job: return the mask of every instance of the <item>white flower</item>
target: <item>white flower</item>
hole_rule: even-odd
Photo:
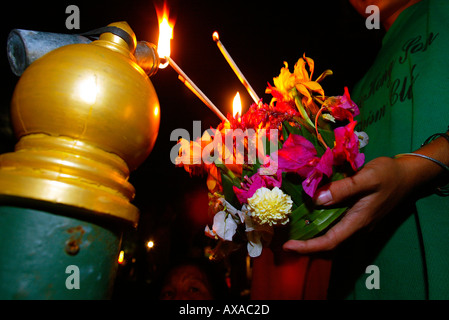
[[[249,256],[254,258],[259,256],[262,252],[263,246],[261,240],[261,234],[257,232],[251,232],[247,233],[247,235],[248,240],[247,247],[248,254]]]
[[[231,241],[235,233],[237,228],[237,224],[234,220],[232,216],[224,211],[221,211],[214,215],[212,231],[207,225],[205,229],[205,233],[213,237],[219,236],[218,237],[224,240]]]
[[[271,190],[262,186],[256,191],[252,197],[248,199],[248,208],[252,217],[257,223],[262,224],[274,225],[277,224],[286,224],[289,220],[288,216],[291,212],[293,202],[290,196],[283,193],[281,189],[275,187]]]
[[[368,144],[369,140],[369,136],[364,132],[360,132],[354,131],[355,135],[358,137],[359,143],[359,148],[363,148],[364,147]]]
[[[247,205],[246,204],[242,206],[241,210],[238,210],[223,198],[218,199],[224,206],[224,210],[216,213],[214,217],[212,229],[207,226],[205,228],[206,235],[228,241],[231,241],[235,233],[239,223],[245,224],[245,229],[248,241],[247,246],[248,253],[250,257],[256,257],[260,255],[263,247],[263,243],[270,243],[273,233],[273,226],[266,224],[260,224],[253,219]]]
[[[222,202],[225,207],[225,210],[232,215],[235,219],[239,219],[241,222],[242,224],[245,220],[245,214],[241,211],[232,206],[230,203],[223,198],[218,199]]]
[[[263,247],[262,239],[267,244],[270,242],[274,232],[272,226],[267,225],[263,225],[257,224],[248,214],[245,221],[247,238],[248,239],[247,248],[248,253],[250,257],[257,257],[261,254]],[[244,210],[244,208],[241,209]]]

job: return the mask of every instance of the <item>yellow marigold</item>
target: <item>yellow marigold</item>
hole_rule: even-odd
[[[283,193],[277,186],[271,190],[261,186],[254,194],[251,198],[248,198],[248,206],[250,213],[254,220],[260,224],[267,224],[271,225],[280,224],[286,224],[289,220],[288,216],[291,212],[292,204],[293,203],[290,196]]]

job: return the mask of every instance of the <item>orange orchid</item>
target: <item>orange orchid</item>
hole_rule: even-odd
[[[294,75],[290,72],[288,67],[288,63],[284,61],[284,67],[281,69],[279,77],[273,78],[273,82],[275,86],[277,92],[278,92],[283,96],[285,101],[292,101],[294,98],[292,94],[291,95],[291,91],[295,86],[295,79]],[[271,90],[272,88],[268,87],[266,93],[272,93]]]
[[[189,141],[183,138],[179,139],[178,143],[180,147],[178,155],[175,159],[175,165],[181,166],[191,175],[198,175],[207,174],[207,184],[209,191],[213,193],[222,191],[221,171],[218,170],[217,165],[226,169],[226,174],[232,179],[241,178],[242,172],[242,165],[238,163],[236,158],[243,155],[239,154],[234,143],[230,146],[232,150],[226,145],[226,135],[233,135],[232,131],[226,122],[221,130],[212,129],[212,135],[206,130],[201,138],[196,139],[196,141]]]
[[[273,79],[274,87],[269,86],[266,91],[266,93],[272,93],[275,101],[281,97],[286,102],[294,100],[299,111],[306,122],[313,128],[314,125],[310,118],[309,114],[316,116],[320,108],[317,105],[314,100],[315,94],[323,101],[325,100],[325,96],[324,91],[319,82],[327,76],[332,74],[331,70],[324,71],[316,80],[311,80],[314,72],[314,60],[304,55],[295,63],[293,74],[289,71],[287,62],[284,62],[284,66],[281,70],[279,76]]]
[[[301,57],[294,66],[295,86],[297,90],[302,96],[302,104],[304,105],[314,114],[318,113],[319,108],[314,102],[312,97],[312,93],[315,92],[319,94],[324,101],[324,91],[319,83],[322,79],[333,72],[329,70],[324,71],[317,80],[312,80],[314,69],[314,60],[305,56],[305,53],[302,59]],[[306,68],[306,64],[310,71],[310,76]]]

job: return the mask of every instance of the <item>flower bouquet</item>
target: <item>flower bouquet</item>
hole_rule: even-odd
[[[364,155],[359,151],[368,141],[366,134],[354,131],[356,122],[353,118],[359,114],[358,106],[351,100],[347,87],[342,96],[326,96],[320,82],[333,72],[328,69],[313,81],[314,61],[305,55],[297,61],[292,74],[285,61],[278,77],[273,79],[274,86],[269,84],[265,92],[272,95],[271,103],[254,103],[244,115],[229,115],[218,127],[206,130],[196,141],[178,140],[180,147],[176,165],[184,167],[186,171],[193,175],[206,173],[209,192],[209,211],[213,216],[213,225],[205,228],[205,234],[218,240],[215,252],[232,250],[235,244],[246,244],[249,256],[256,257],[260,255],[264,246],[269,245],[275,233],[282,233],[285,239],[305,240],[318,235],[324,231],[345,212],[348,208],[321,208],[314,205],[313,198],[318,188],[326,183],[354,174],[364,164]]]

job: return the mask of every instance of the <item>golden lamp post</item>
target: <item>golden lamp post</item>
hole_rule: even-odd
[[[30,64],[22,74],[16,86],[11,102],[11,118],[17,142],[14,152],[0,155],[0,231],[2,235],[0,246],[0,299],[102,299],[109,298],[116,271],[122,231],[126,225],[137,226],[140,211],[132,204],[136,189],[127,181],[131,171],[137,168],[147,157],[155,144],[160,120],[160,106],[155,90],[145,71],[139,65],[135,57],[137,42],[134,32],[126,22],[118,22],[108,26],[96,41],[66,45],[51,51]],[[147,67],[157,70],[160,60],[150,44],[146,48],[153,56],[146,60]]]

